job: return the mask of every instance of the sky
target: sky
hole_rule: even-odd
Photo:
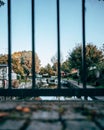
[[[35,0],[35,49],[41,61],[41,65],[44,66],[48,64],[46,63],[51,63],[51,58],[57,54],[57,34],[56,7],[56,0]],[[82,18],[81,20],[82,13],[81,4],[81,0],[60,0],[60,36],[61,54],[64,60],[67,58],[68,54],[78,43],[82,43]],[[12,52],[19,51],[28,50],[26,51],[31,50],[32,46],[31,45],[31,0],[11,0],[12,2]],[[103,17],[104,11],[104,3],[103,1],[93,0],[86,0],[86,43],[92,43],[100,48],[104,42],[104,15]],[[5,5],[0,8],[0,54],[4,54],[7,53],[8,48],[7,33],[7,0],[4,0],[5,4]]]

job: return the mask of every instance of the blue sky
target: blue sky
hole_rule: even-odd
[[[51,59],[57,52],[57,38],[56,17],[56,0],[35,0],[36,2],[35,11],[35,35],[36,51],[41,61],[42,66],[48,64],[46,63],[51,63]],[[70,49],[71,51],[78,43],[82,43],[82,37],[81,8],[81,0],[60,0],[60,16],[61,34],[60,32],[61,38],[61,53],[64,59],[64,61],[67,56]],[[12,0],[12,52],[17,51],[27,50],[31,50],[31,0]],[[93,0],[87,0],[86,3],[86,43],[90,42],[97,45],[99,47],[101,47],[104,42],[104,15],[103,17],[104,11],[104,3],[103,1]],[[6,4],[0,8],[0,53],[7,53],[8,46],[7,45],[7,0],[4,0]]]

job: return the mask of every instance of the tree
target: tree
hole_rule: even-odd
[[[70,66],[71,69],[76,68],[76,69],[80,69],[81,71],[81,63],[82,59],[81,52],[81,45],[78,44],[72,51],[73,52],[69,52],[68,55],[68,59]]]
[[[35,61],[36,61],[35,65],[35,69],[36,73],[39,73],[40,71],[40,62],[41,62],[36,52],[35,54]]]
[[[43,75],[43,74],[47,73],[46,68],[45,67],[41,67],[40,70],[40,74]]]
[[[49,75],[49,76],[54,75],[53,69],[52,68],[50,64],[46,64],[48,65],[45,67],[47,72]]]
[[[58,62],[57,57],[57,55],[56,55],[52,57],[51,60],[51,61],[53,65],[52,67],[54,71],[57,71]]]
[[[32,68],[32,52],[30,51],[23,51],[22,53],[21,51],[20,61],[21,59],[21,64],[26,66],[27,68],[31,70]],[[35,55],[35,69],[36,73],[39,73],[40,69],[40,60],[37,54],[38,53],[33,54]]]
[[[58,66],[58,58],[57,54],[55,55],[51,58],[51,62],[53,63],[53,67],[52,65],[53,70],[57,72]],[[63,61],[63,57],[61,53],[60,58],[60,66],[62,62]]]
[[[101,49],[103,53],[104,56],[104,42],[101,48]]]
[[[19,60],[15,58],[12,58],[12,68],[14,71],[14,72],[23,76],[24,75],[24,71],[23,68],[19,62]]]
[[[0,64],[8,64],[8,55],[1,55],[0,58]]]
[[[66,61],[62,63],[61,68],[61,70],[65,72],[65,73],[69,73],[70,71],[70,65],[68,60],[66,60]]]
[[[101,50],[96,47],[96,45],[90,44],[90,43],[86,45],[86,68],[88,73],[88,70],[92,67],[97,67],[97,66],[100,62],[103,57],[103,54]],[[78,44],[72,51],[73,52],[69,53],[69,57],[68,58],[70,65],[71,68],[75,68],[79,70],[81,74],[82,66],[82,49],[81,45]]]
[[[44,74],[48,73],[49,77],[50,76],[54,75],[54,73],[53,69],[50,64],[48,64],[44,67],[41,67],[40,72],[40,74]]]
[[[27,73],[27,75],[30,71],[31,73],[32,65],[32,52],[30,51],[24,51],[20,52],[14,52],[12,55],[12,65],[13,71],[17,73],[18,74],[22,75],[22,76]],[[35,65],[36,69],[35,68],[37,74],[38,72],[39,74],[40,68],[40,60],[37,54],[35,54],[35,61],[36,61]],[[2,55],[1,53],[0,58],[0,64],[8,64],[8,55],[6,54]]]
[[[102,54],[103,52],[103,57],[101,58],[99,63],[98,63],[97,67],[100,72],[103,78],[104,74],[104,43],[101,48]]]
[[[0,7],[4,5],[5,3],[1,0],[0,1]]]

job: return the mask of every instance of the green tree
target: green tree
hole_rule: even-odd
[[[91,67],[97,67],[97,66],[100,62],[103,57],[103,54],[101,50],[96,47],[98,46],[89,43],[89,44],[86,45],[86,68],[88,73],[88,69],[89,71]],[[70,65],[71,68],[75,68],[79,70],[81,75],[82,65],[82,46],[78,44],[72,51],[73,52],[69,53],[69,57],[68,58]]]
[[[82,70],[81,69],[81,63],[82,59],[81,52],[81,45],[78,44],[72,51],[73,52],[69,52],[68,55],[68,61],[70,65],[70,68],[73,69],[74,68]]]
[[[65,73],[69,73],[70,71],[70,65],[68,60],[66,60],[66,61],[62,63],[61,68],[61,70],[65,72]]]
[[[101,50],[103,54],[103,56],[100,60],[100,61],[97,66],[98,70],[100,71],[101,77],[104,77],[104,43],[101,48]],[[103,79],[104,81],[104,78]]]
[[[0,7],[4,5],[5,4],[4,1],[0,0]]]

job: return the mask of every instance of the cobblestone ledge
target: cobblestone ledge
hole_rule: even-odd
[[[28,101],[14,101],[16,102],[10,101],[0,102],[0,130],[71,130],[103,130],[104,128],[104,102],[94,101]]]

